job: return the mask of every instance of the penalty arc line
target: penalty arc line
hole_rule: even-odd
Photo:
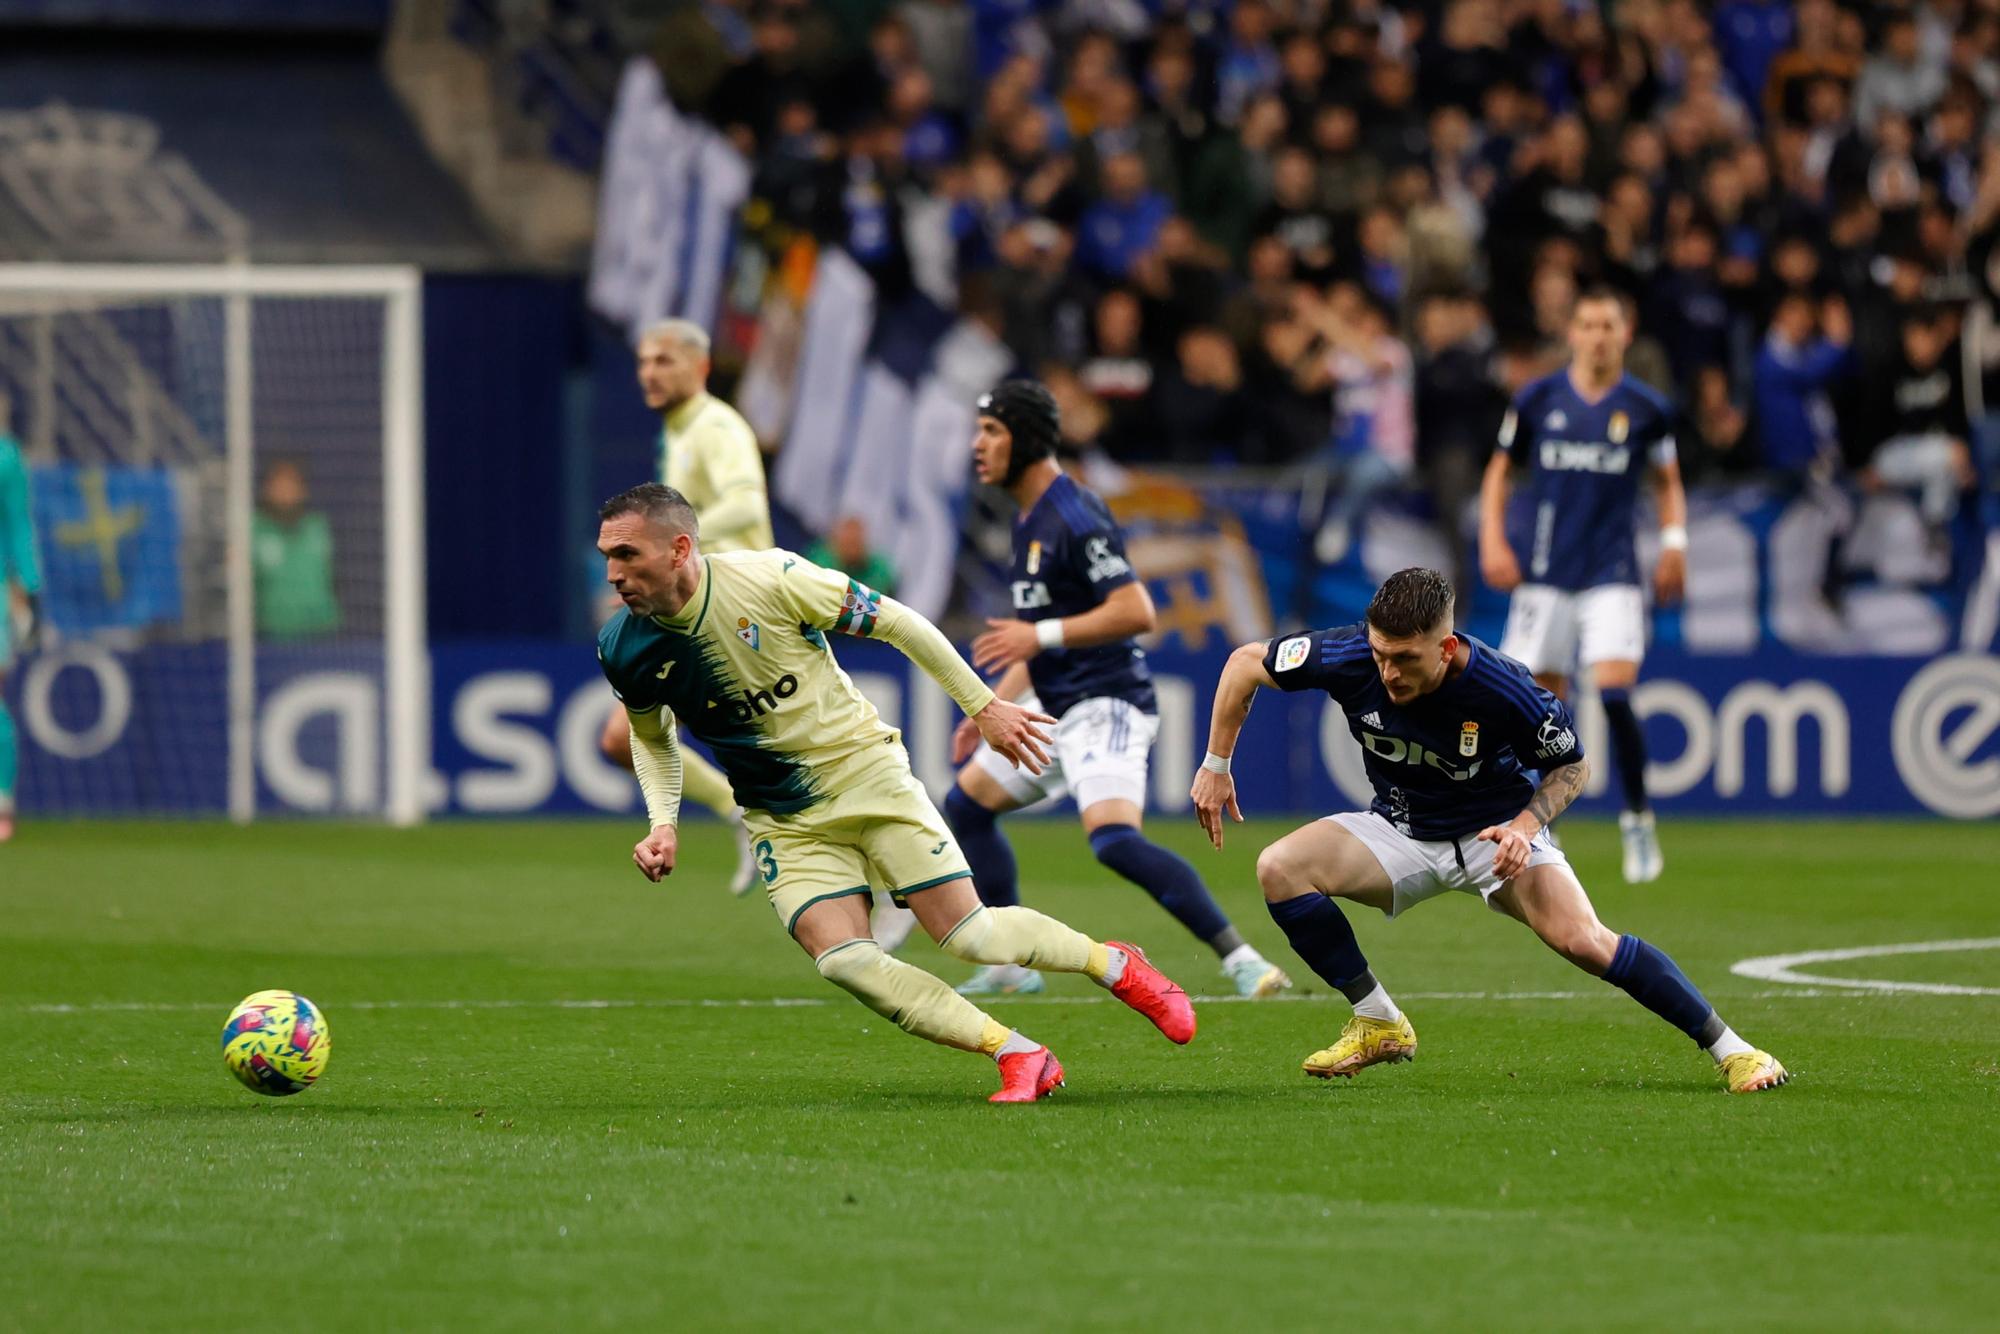
[[[2000,950],[2000,937],[1900,943],[1807,951],[1745,959],[1731,966],[1732,975],[1805,987],[1842,989],[1852,993],[1879,992],[1957,996],[2000,996],[2000,988],[1946,983],[1842,977],[1798,971],[1800,966],[1900,955]]]

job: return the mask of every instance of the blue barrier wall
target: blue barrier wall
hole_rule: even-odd
[[[1817,659],[1773,651],[1726,659],[1662,650],[1634,695],[1652,746],[1652,790],[1663,811],[1711,814],[1933,814],[1974,820],[2000,816],[2000,657],[1965,653],[1928,659]],[[128,654],[79,643],[27,660],[7,684],[24,743],[23,809],[30,814],[217,813],[225,808],[227,755],[221,648],[213,645],[155,647]],[[434,647],[434,808],[439,814],[499,815],[637,812],[632,779],[597,755],[596,738],[612,704],[588,645],[525,641],[458,641]],[[335,654],[311,648],[265,648],[258,659],[260,707],[254,742],[263,810],[361,813],[380,808],[383,754],[380,656],[349,642]],[[1245,813],[1311,815],[1367,804],[1359,751],[1322,696],[1265,694],[1253,711],[1238,752],[1238,784]],[[906,738],[918,775],[940,795],[951,779],[948,744],[959,715],[941,691],[881,644],[840,643],[844,666]],[[1179,814],[1205,741],[1210,699],[1225,656],[1218,651],[1155,654],[1163,723],[1154,755],[1151,807],[1163,816]],[[1588,698],[1578,708],[1586,750],[1605,759],[1602,717]],[[1582,810],[1609,811],[1608,765],[1599,763]]]
[[[2000,657],[1964,655],[1927,659],[1830,659],[1772,651],[1745,657],[1698,657],[1670,650],[1655,656],[1635,697],[1647,727],[1656,800],[1664,811],[1717,814],[1933,813],[1971,819],[2000,815]],[[443,810],[482,813],[637,810],[630,781],[596,756],[594,736],[610,704],[588,648],[533,644],[468,643],[440,646],[434,654],[435,746]],[[1303,814],[1353,808],[1367,800],[1357,749],[1322,697],[1266,694],[1254,708],[1239,752],[1238,785],[1246,812]],[[948,745],[957,712],[928,680],[914,679],[905,659],[878,644],[838,644],[841,662],[904,734],[919,774],[939,792],[949,779]],[[1187,787],[1205,742],[1210,700],[1225,654],[1162,651],[1152,658],[1161,686],[1163,732],[1155,752],[1153,808],[1165,814],[1185,810]],[[1578,708],[1586,747],[1605,759],[1602,716],[1588,699]],[[1582,809],[1609,812],[1608,765],[1599,764]]]
[[[590,514],[596,502],[594,492],[569,483],[566,379],[584,338],[575,280],[527,275],[431,275],[424,283],[427,598],[430,633],[438,638],[483,635],[556,638],[564,634],[569,565],[561,558],[577,531],[576,513]]]

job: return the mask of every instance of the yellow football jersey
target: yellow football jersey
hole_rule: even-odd
[[[841,779],[873,769],[876,755],[900,744],[900,732],[886,724],[836,661],[827,641],[828,632],[870,637],[884,612],[882,595],[839,572],[824,569],[787,550],[707,554],[695,593],[676,616],[646,618],[624,609],[600,631],[598,653],[606,675],[627,710],[642,714],[663,707],[709,749],[731,784],[738,805],[784,815],[806,809],[840,789]]]
[[[762,457],[753,431],[735,408],[704,391],[687,400],[666,417],[660,437],[660,475],[663,482],[686,496],[699,518],[701,548],[710,554],[747,550],[767,550],[775,545]]]

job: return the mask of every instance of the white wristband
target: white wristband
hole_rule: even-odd
[[[1061,618],[1049,618],[1035,623],[1035,634],[1040,647],[1044,649],[1058,649],[1064,647],[1064,632]]]
[[[1684,525],[1676,524],[1663,527],[1660,531],[1661,548],[1666,551],[1687,551],[1689,544],[1688,532]]]
[[[1212,752],[1206,752],[1201,764],[1202,769],[1227,776],[1230,772],[1231,759],[1225,756],[1219,756]]]

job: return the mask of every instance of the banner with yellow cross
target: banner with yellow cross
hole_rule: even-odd
[[[181,620],[180,533],[173,474],[168,470],[62,466],[35,468],[32,483],[35,515],[46,563],[41,613],[56,628],[71,635],[112,627],[138,627]]]

